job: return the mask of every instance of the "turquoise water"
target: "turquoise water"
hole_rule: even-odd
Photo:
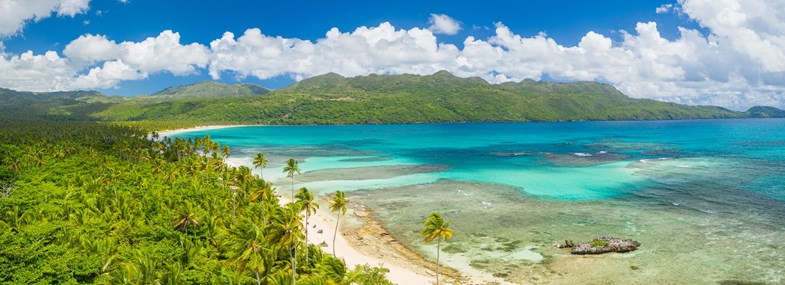
[[[493,123],[397,125],[321,126],[267,126],[231,128],[187,133],[179,137],[195,137],[209,134],[215,141],[232,146],[233,159],[247,164],[254,152],[263,151],[273,158],[298,158],[304,171],[357,167],[422,164],[448,166],[444,171],[400,178],[343,183],[333,182],[330,186],[343,186],[351,190],[432,182],[440,179],[485,182],[515,187],[527,194],[551,199],[578,200],[614,198],[662,183],[681,183],[691,179],[700,180],[706,175],[729,172],[720,179],[729,181],[727,187],[743,188],[751,193],[779,199],[785,198],[782,183],[785,179],[785,120],[713,120],[691,121],[532,123]],[[284,174],[279,170],[284,159],[271,160],[266,175],[268,179],[280,179]],[[648,173],[650,168],[684,174],[677,177],[657,177],[662,173]]]
[[[417,234],[421,220],[432,211],[439,211],[452,221],[457,234],[442,253],[442,260],[449,266],[468,272],[485,272],[490,280],[515,284],[542,283],[568,284],[587,283],[632,284],[713,284],[731,281],[785,283],[785,120],[778,119],[678,121],[533,123],[477,123],[455,124],[331,126],[274,126],[240,127],[183,133],[176,137],[199,137],[209,134],[212,139],[231,147],[233,162],[250,165],[252,155],[262,150],[270,159],[263,177],[286,190],[289,182],[280,169],[289,157],[300,159],[304,174],[294,184],[322,193],[346,190],[354,202],[373,208],[376,217],[402,242],[429,257],[435,257],[433,246],[422,245]],[[644,245],[632,254],[577,258],[552,247],[553,242],[571,239],[578,241],[606,235],[637,239]]]

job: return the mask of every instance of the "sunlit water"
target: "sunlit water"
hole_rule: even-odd
[[[422,219],[432,211],[442,212],[458,233],[447,245],[444,258],[449,266],[494,277],[500,282],[533,283],[609,282],[614,283],[715,283],[727,280],[785,282],[785,120],[728,120],[621,122],[431,124],[425,125],[297,126],[241,127],[184,133],[177,137],[197,137],[209,134],[213,140],[232,146],[232,161],[248,165],[256,152],[263,151],[270,160],[263,177],[288,190],[289,180],[281,170],[284,161],[292,156],[300,161],[303,174],[295,184],[323,193],[339,190],[352,191],[351,199],[374,209],[376,216],[402,241],[431,257],[434,247],[421,245],[417,233]],[[603,235],[637,239],[644,246],[630,254],[578,257],[552,247],[553,242],[568,239],[579,241]]]

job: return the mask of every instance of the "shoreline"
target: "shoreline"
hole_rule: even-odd
[[[373,210],[356,201],[352,201],[346,214],[342,216],[335,244],[337,257],[343,260],[349,270],[353,270],[356,265],[368,265],[385,268],[389,270],[385,277],[392,283],[402,285],[428,285],[435,284],[435,262],[431,261],[415,250],[398,241],[382,224],[379,220],[373,218]],[[308,220],[309,234],[307,242],[318,246],[326,241],[326,246],[321,247],[326,254],[332,254],[332,236],[335,229],[336,214],[328,211],[330,201],[327,195],[319,195],[316,199],[321,206]],[[440,284],[494,284],[489,280],[470,275],[440,263]],[[209,125],[163,131],[157,132],[161,136],[169,136],[188,132],[258,125]],[[284,192],[277,191],[279,203],[285,204],[291,201]],[[238,167],[244,164],[226,160],[227,166]]]
[[[430,285],[435,283],[435,276],[432,270],[435,264],[399,242],[393,238],[387,242],[368,242],[368,237],[361,235],[363,229],[369,227],[361,226],[358,230],[346,232],[347,224],[361,222],[371,226],[378,235],[369,237],[375,238],[391,236],[387,230],[382,227],[379,221],[371,219],[369,214],[363,218],[362,214],[358,214],[358,203],[350,202],[352,206],[342,218],[335,241],[335,249],[337,257],[343,260],[349,270],[353,270],[355,266],[368,264],[377,267],[384,267],[390,271],[385,275],[390,282],[401,285]],[[318,246],[324,242],[328,245],[320,247],[327,254],[332,254],[332,237],[335,229],[336,215],[328,211],[329,199],[325,194],[316,197],[320,206],[314,214],[309,217],[307,225],[309,231],[308,243]],[[463,274],[442,264],[440,276],[444,278],[442,284],[468,284]],[[363,249],[370,247],[381,251],[396,253],[375,257]],[[286,195],[276,190],[280,205],[291,202]],[[194,130],[223,128],[225,126],[213,126],[184,129],[189,131]],[[226,164],[231,167],[239,167],[240,165],[227,160]]]
[[[335,252],[337,257],[344,261],[348,270],[352,270],[358,265],[368,265],[378,267],[384,267],[390,271],[385,275],[390,282],[401,285],[430,285],[435,283],[435,277],[430,270],[424,266],[428,261],[421,257],[420,261],[408,255],[390,254],[372,255],[364,248],[368,247],[381,249],[377,252],[393,252],[397,249],[391,245],[372,240],[380,236],[389,237],[388,232],[376,232],[379,236],[360,236],[361,231],[347,230],[350,224],[362,223],[366,221],[375,222],[371,220],[366,220],[359,214],[355,203],[350,202],[351,206],[341,220],[335,242]],[[335,227],[336,215],[327,210],[330,201],[327,196],[321,196],[317,198],[320,208],[309,217],[307,225],[308,229],[308,243],[318,246],[327,254],[332,254],[332,239]],[[279,203],[284,204],[289,203],[289,199],[284,195],[279,195]],[[441,282],[445,284],[466,284],[455,282]],[[452,281],[454,277],[444,274],[448,279]],[[361,226],[361,230],[367,226]]]
[[[208,125],[185,128],[158,131],[159,136],[169,136],[188,132],[197,131],[211,130],[227,128],[241,127],[252,126],[262,126],[260,125],[243,125],[239,124],[237,125]]]

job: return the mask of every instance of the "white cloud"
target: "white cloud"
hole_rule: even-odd
[[[435,34],[441,34],[454,35],[458,33],[462,29],[460,23],[447,15],[443,14],[431,14],[429,20],[430,27],[428,29]]]
[[[60,0],[56,11],[59,16],[69,16],[73,17],[77,14],[85,13],[89,8],[89,4],[90,0]]]
[[[229,32],[206,46],[198,43],[182,44],[178,33],[167,31],[139,42],[116,42],[103,35],[83,35],[65,46],[62,57],[53,51],[38,56],[30,52],[17,55],[0,52],[0,86],[15,89],[41,91],[100,88],[111,88],[126,80],[139,80],[160,72],[184,75],[207,71],[214,79],[223,76],[269,78],[289,75],[298,80],[330,71],[349,76],[372,74],[431,74],[439,70],[447,70],[459,76],[479,76],[493,83],[548,77],[560,80],[595,80],[610,83],[629,96],[692,104],[710,104],[743,110],[754,105],[769,105],[785,107],[785,15],[776,12],[785,10],[785,2],[758,0],[683,0],[669,9],[678,9],[705,28],[709,35],[693,29],[679,28],[680,36],[675,39],[663,38],[656,22],[637,23],[634,31],[622,31],[620,40],[615,41],[604,35],[589,30],[575,46],[564,46],[543,33],[531,36],[516,34],[502,23],[496,23],[494,35],[484,40],[470,36],[463,41],[463,48],[438,41],[432,30],[423,28],[397,29],[387,22],[374,27],[360,27],[348,33],[332,28],[320,39],[314,41],[266,35],[259,29],[249,29],[239,36]]]
[[[656,13],[658,14],[662,14],[667,13],[671,11],[673,7],[673,4],[664,4],[659,7],[656,8]]]
[[[0,86],[11,89],[37,91],[66,90],[70,89],[70,83],[74,75],[77,71],[74,67],[70,65],[67,59],[60,57],[55,51],[49,51],[42,55],[35,55],[30,51],[17,55],[9,55],[4,53],[0,59]]]
[[[50,17],[53,12],[60,16],[74,16],[78,14],[86,12],[89,8],[89,4],[90,0],[2,0],[0,3],[0,37],[12,35],[22,30],[25,24],[30,21],[36,22],[46,18]]]
[[[71,87],[75,89],[109,88],[114,87],[122,81],[144,79],[148,77],[147,73],[131,67],[127,65],[121,60],[105,61],[102,67],[94,67],[86,74],[78,76],[72,83]]]
[[[288,74],[301,78],[331,72],[338,72],[345,75],[362,75],[372,73],[432,73],[441,69],[448,69],[448,64],[460,51],[453,45],[439,44],[431,32],[423,29],[397,30],[389,23],[383,23],[376,27],[361,27],[350,33],[344,33],[335,28],[327,32],[326,37],[315,42],[263,35],[259,29],[250,29],[237,39],[233,33],[225,33],[223,37],[210,43],[212,54],[209,70],[210,75],[214,78],[219,78],[222,72],[232,72],[241,76],[253,76],[261,78],[268,78]]]
[[[180,45],[180,34],[168,30],[162,32],[156,38],[150,37],[140,42],[123,42],[118,44],[102,35],[85,35],[81,36],[67,45],[63,51],[64,55],[78,63],[85,63],[90,64],[101,61],[120,60],[126,65],[141,72],[152,73],[165,71],[177,75],[186,75],[195,73],[197,69],[206,67],[209,60],[209,52],[206,46],[196,44]]]

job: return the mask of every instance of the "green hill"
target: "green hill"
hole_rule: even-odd
[[[785,117],[785,111],[770,107],[755,107],[746,112],[738,112],[712,106],[690,106],[652,100],[629,98],[610,85],[593,82],[577,82],[563,83],[526,80],[516,83],[491,84],[480,78],[459,78],[443,70],[432,75],[372,75],[347,78],[334,73],[313,77],[274,91],[252,84],[227,84],[210,81],[166,89],[153,94],[128,98],[117,96],[110,97],[96,92],[86,91],[43,93],[19,92],[0,88],[0,121],[31,120],[90,120],[132,122],[160,127],[165,124],[170,127],[206,124],[377,124],[400,123],[546,121],[611,120],[646,120],[762,117]]]
[[[203,81],[193,84],[175,87],[170,87],[147,96],[138,96],[134,98],[140,100],[169,101],[196,98],[216,98],[242,96],[262,95],[267,93],[271,90],[258,85],[241,83],[239,84],[229,84],[213,81]]]
[[[109,107],[125,101],[125,97],[114,96],[110,97],[94,91],[43,92],[23,92],[0,88],[0,122],[7,121],[24,121],[47,120],[65,121],[66,120],[95,120],[90,114],[101,111]]]
[[[747,117],[754,118],[781,118],[785,117],[785,111],[773,107],[763,106],[756,106],[751,108],[745,112]]]
[[[332,73],[314,77],[271,92],[265,96],[181,100],[169,102],[138,104],[123,103],[96,114],[99,119],[118,121],[181,121],[224,122],[254,124],[361,124],[487,121],[564,121],[587,120],[645,120],[668,119],[725,118],[741,117],[745,114],[711,106],[688,106],[651,100],[628,98],[610,85],[591,82],[559,83],[527,80],[519,83],[491,84],[479,78],[461,78],[444,71],[431,75],[373,75],[348,78]]]

